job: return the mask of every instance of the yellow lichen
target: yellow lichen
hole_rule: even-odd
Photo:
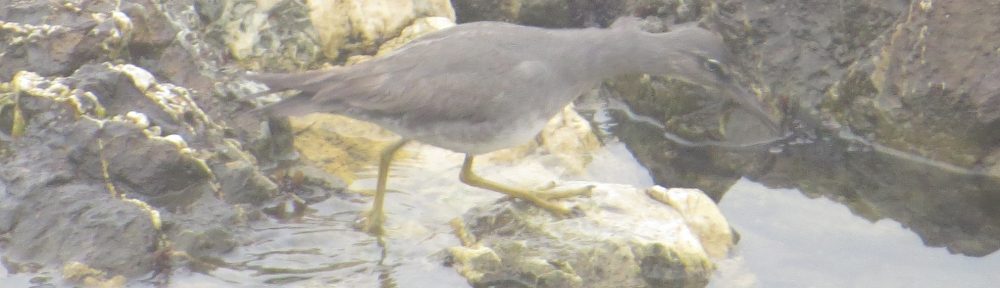
[[[57,32],[67,31],[71,29],[63,26],[43,24],[44,25],[35,25],[0,21],[0,31],[7,31],[11,36],[8,38],[11,45],[19,45],[28,42],[36,41],[38,39],[48,37]]]
[[[46,79],[35,73],[26,71],[17,72],[11,82],[12,91],[16,94],[22,93],[33,96],[46,98],[66,104],[73,110],[74,115],[78,117],[84,115],[88,112],[85,108],[82,101],[86,100],[90,102],[94,105],[93,112],[97,118],[103,118],[105,113],[105,109],[91,92],[82,92],[79,90],[70,88],[63,83],[64,78]]]
[[[92,30],[91,34],[103,32],[107,33],[106,37],[102,39],[99,45],[103,50],[107,52],[110,58],[117,58],[130,39],[133,28],[131,20],[127,15],[119,11],[113,11],[110,15],[103,13],[92,13],[90,17],[99,23],[99,25],[110,21],[112,28],[107,31]]]
[[[156,104],[176,122],[180,124],[187,123],[183,120],[185,113],[190,113],[194,118],[211,127],[217,128],[221,128],[209,119],[209,117],[203,112],[191,98],[188,90],[169,84],[165,84],[157,83],[155,77],[150,73],[142,68],[129,64],[120,64],[115,66],[108,65],[107,68],[121,72],[130,79],[135,87],[146,96],[146,98]],[[189,125],[183,125],[187,130],[193,133],[197,132],[195,128]]]
[[[133,123],[140,128],[144,129],[148,128],[150,123],[147,116],[142,113],[134,111],[130,111],[125,114],[125,119]]]
[[[15,103],[13,107],[12,123],[11,132],[11,136],[16,138],[24,135],[25,131],[25,121],[22,114],[19,104]]]
[[[123,195],[123,201],[131,204],[135,205],[146,212],[150,219],[154,228],[159,231],[161,228],[162,223],[159,212],[155,209],[146,203],[140,200],[132,198],[128,198]]]
[[[104,151],[104,144],[102,139],[97,139],[99,159],[100,161],[102,171],[102,176],[105,183],[106,188],[113,198],[120,198],[121,194],[117,190],[111,179],[109,171],[109,164],[106,158]]]
[[[933,2],[932,4],[932,0],[920,0],[919,5],[920,9],[925,12],[929,12],[932,8]]]
[[[94,110],[93,112],[95,117],[102,119],[106,117],[106,109],[99,101],[96,96],[91,91],[87,91],[80,95],[85,98],[91,102],[94,106]]]
[[[62,275],[65,280],[82,284],[85,287],[110,288],[124,287],[126,283],[127,279],[119,274],[110,278],[106,278],[106,272],[92,268],[85,264],[73,261],[65,264],[62,270]]]

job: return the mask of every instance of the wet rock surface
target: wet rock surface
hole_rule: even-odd
[[[596,185],[591,196],[584,198],[570,198],[563,202],[580,210],[582,216],[559,219],[527,203],[506,201],[498,204],[474,208],[464,215],[462,221],[453,223],[464,245],[448,249],[452,265],[476,287],[704,287],[713,268],[710,256],[724,258],[733,243],[731,231],[715,204],[700,191],[680,189],[669,190],[656,186],[643,191],[632,186],[585,183],[565,183],[569,186]]]
[[[651,16],[683,22],[694,20],[700,16],[700,12],[707,4],[702,1],[668,1],[646,0],[605,1],[597,0],[455,0],[451,2],[455,9],[458,22],[462,23],[478,21],[501,21],[519,23],[535,26],[555,28],[576,27],[605,27],[611,24],[614,20],[623,15],[629,15],[641,17]]]
[[[209,166],[219,161],[218,155],[204,152],[211,149],[239,149],[211,134],[220,132],[190,101],[182,88],[156,83],[148,73],[134,66],[105,64],[84,65],[77,76],[45,78],[30,72],[20,72],[4,88],[3,96],[14,101],[3,110],[15,120],[4,124],[14,136],[8,147],[13,152],[5,156],[2,180],[6,191],[3,202],[4,232],[11,236],[5,247],[11,260],[56,264],[73,260],[112,274],[132,277],[148,273],[167,264],[155,256],[169,249],[185,252],[189,257],[205,257],[231,250],[236,245],[238,228],[247,219],[231,205],[251,201],[226,203],[222,190],[233,190],[232,199],[267,200],[275,187],[269,182],[253,182],[239,190],[219,188],[235,184],[227,174],[218,179]],[[125,107],[135,110],[126,113],[118,110]]]
[[[182,69],[165,63],[192,61],[190,51],[175,39],[178,30],[162,6],[142,1],[123,3],[118,10],[114,2],[88,1],[59,4],[48,2],[19,1],[15,3],[3,3],[3,49],[0,92],[0,130],[4,133],[0,201],[6,266],[14,272],[37,263],[59,267],[72,261],[114,279],[163,274],[176,263],[194,262],[228,252],[239,244],[241,231],[255,210],[241,210],[248,204],[260,204],[271,199],[278,188],[255,168],[254,159],[202,108],[219,102],[211,93],[212,85],[194,64]],[[191,86],[184,87],[159,81],[158,77],[173,78]],[[107,62],[127,60],[156,69],[145,69],[137,65]]]

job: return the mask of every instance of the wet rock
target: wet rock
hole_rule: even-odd
[[[407,43],[420,37],[428,33],[448,28],[455,25],[454,19],[446,17],[423,17],[413,21],[413,23],[402,30],[397,37],[391,39],[379,46],[378,53],[374,56],[383,56],[403,46]]]
[[[18,105],[26,123],[22,136],[12,143],[12,149],[18,152],[4,159],[0,181],[4,182],[7,190],[2,199],[4,214],[11,217],[4,232],[11,236],[4,253],[16,261],[31,261],[50,264],[76,260],[110,273],[134,276],[148,272],[153,265],[152,251],[156,250],[160,232],[152,215],[142,207],[128,202],[115,200],[116,196],[101,178],[81,177],[79,168],[70,158],[77,144],[96,142],[102,123],[92,118],[73,119],[78,116],[70,97],[60,99],[58,94],[48,92],[66,91],[55,83],[47,83],[35,74],[21,73],[9,85],[12,90],[3,91],[5,96],[19,98]],[[47,86],[53,90],[34,89]]]
[[[987,111],[999,111],[995,99],[997,67],[1000,61],[995,55],[1000,40],[995,37],[998,17],[982,7],[996,8],[996,4],[989,1],[955,3],[936,1],[885,2],[860,0],[840,3],[779,3],[768,1],[735,1],[720,11],[737,19],[744,17],[749,20],[727,20],[721,26],[729,38],[750,40],[731,42],[737,52],[760,65],[752,71],[763,97],[789,102],[783,105],[799,111],[796,115],[813,128],[831,119],[844,125],[856,134],[894,149],[967,168],[992,167],[988,155],[997,150],[996,133],[997,118]],[[844,21],[842,15],[849,15],[857,21]],[[982,55],[973,61],[967,55]],[[949,39],[954,35],[963,35],[961,39]],[[822,11],[841,11],[835,14]]]
[[[479,21],[500,21],[511,22],[534,26],[558,28],[573,27],[605,27],[611,24],[618,17],[624,15],[630,15],[640,17],[678,15],[683,16],[671,20],[682,21],[690,21],[692,16],[696,16],[705,4],[700,1],[669,1],[647,0],[608,1],[592,0],[454,0],[452,4],[455,8],[459,23],[463,23]]]
[[[126,283],[126,279],[119,275],[114,277],[108,278],[105,272],[92,268],[80,262],[71,262],[63,267],[62,272],[64,279],[74,283],[81,284],[87,287],[99,287],[103,288],[124,287]]]
[[[666,189],[660,186],[655,186],[645,190],[648,196],[667,205],[676,210],[683,216],[685,222],[698,238],[709,257],[713,259],[724,259],[734,244],[734,236],[725,218],[721,213],[713,200],[704,193],[696,189],[688,189],[680,188]]]
[[[0,54],[0,79],[5,80],[11,79],[16,72],[24,69],[33,71],[44,76],[57,75],[67,75],[90,60],[105,61],[116,58],[128,40],[132,27],[129,18],[123,13],[101,8],[113,7],[114,1],[94,1],[87,3],[100,12],[81,17],[81,8],[72,4],[61,5],[49,2],[37,1],[1,1],[0,6],[6,7],[4,15],[0,15],[0,39],[0,49],[6,53]]]
[[[566,185],[596,185],[590,198],[570,198],[564,201],[581,210],[583,216],[560,219],[530,204],[516,201],[505,201],[489,206],[481,206],[467,212],[457,226],[457,232],[464,246],[448,248],[448,252],[457,271],[467,278],[473,286],[576,287],[704,287],[713,268],[712,257],[725,257],[733,243],[730,228],[712,201],[696,189],[668,189],[653,187],[645,192],[630,186],[573,182]]]
[[[320,38],[320,43],[324,53],[328,58],[337,59],[341,50],[346,48],[357,51],[370,51],[384,40],[398,35],[401,30],[418,18],[432,16],[443,17],[454,20],[454,13],[449,2],[441,0],[380,0],[376,1],[309,1],[310,18]],[[347,39],[358,39],[349,43]]]
[[[241,173],[214,174],[210,166],[225,158],[234,170],[239,170],[238,162],[253,159],[233,143],[221,137],[221,128],[212,122],[189,97],[186,89],[157,82],[148,72],[131,65],[104,64],[82,66],[77,73],[67,78],[45,78],[30,72],[19,72],[11,82],[3,84],[0,94],[9,104],[0,109],[9,121],[2,124],[12,136],[9,148],[16,152],[5,156],[0,181],[7,192],[0,203],[0,214],[8,216],[2,227],[10,239],[4,253],[13,260],[54,264],[74,260],[113,275],[135,276],[147,273],[160,265],[156,252],[168,246],[194,257],[203,257],[229,251],[236,245],[235,230],[245,221],[240,211],[225,201],[260,201],[271,196],[276,187],[257,172],[243,169]]]
[[[418,19],[426,17],[442,17],[454,21],[454,13],[449,2],[441,0],[381,0],[377,1],[310,1],[306,4],[290,1],[263,2],[251,1],[235,2],[229,12],[215,21],[224,28],[219,31],[227,36],[223,39],[233,56],[249,64],[264,64],[255,67],[282,68],[286,70],[317,67],[317,59],[344,59],[348,56],[363,54],[373,54],[382,43],[399,35],[403,29]],[[203,5],[204,9],[218,9],[208,5]],[[307,17],[309,22],[297,21]],[[281,25],[270,25],[270,23],[281,23]]]
[[[590,153],[602,146],[589,123],[574,110],[572,103],[566,107],[545,125],[539,135],[540,146],[560,159],[560,166],[568,168],[574,174],[578,174],[583,172],[592,159]]]
[[[1000,17],[995,12],[1000,6],[992,1],[977,1],[958,3],[943,1],[913,1],[891,28],[881,31],[882,42],[872,45],[880,49],[872,52],[872,58],[851,63],[846,76],[828,90],[826,103],[835,118],[851,127],[853,131],[891,147],[963,167],[996,166],[1000,163],[987,163],[988,155],[1000,150],[1000,112],[1000,64],[1000,38],[994,36],[1000,33]]]

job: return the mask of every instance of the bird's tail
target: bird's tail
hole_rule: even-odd
[[[249,116],[260,117],[274,117],[299,116],[315,112],[317,112],[317,105],[312,104],[312,94],[306,93],[299,93],[299,94],[272,104],[254,109],[246,112]]]
[[[337,82],[341,80],[343,67],[335,67],[328,70],[319,70],[289,73],[261,73],[245,74],[244,77],[252,81],[263,83],[268,86],[271,91],[276,91],[297,90],[309,93],[316,93],[328,83]]]
[[[268,86],[268,90],[246,96],[246,98],[254,98],[266,95],[289,90],[296,90],[300,92],[289,98],[284,99],[279,102],[245,112],[240,118],[248,118],[275,117],[305,115],[317,111],[316,106],[311,103],[313,96],[326,86],[333,81],[338,81],[342,74],[338,73],[341,67],[336,67],[329,70],[320,70],[291,73],[261,73],[245,74],[244,77],[252,81],[262,83]]]

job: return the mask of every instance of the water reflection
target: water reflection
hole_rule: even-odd
[[[786,189],[771,189],[743,178],[733,186],[720,206],[730,223],[742,235],[735,257],[720,265],[721,269],[709,287],[993,287],[1000,279],[1000,254],[995,253],[985,257],[972,257],[952,254],[942,248],[927,248],[919,237],[899,222],[889,219],[874,221],[857,217],[843,205],[823,197],[810,198],[796,190]]]
[[[871,221],[889,218],[899,222],[920,236],[926,245],[934,247],[947,247],[950,252],[974,256],[988,255],[1000,249],[1000,208],[1000,181],[996,178],[952,168],[945,165],[929,165],[927,160],[915,157],[901,158],[899,152],[860,144],[853,140],[824,135],[827,139],[813,144],[788,146],[768,172],[756,180],[772,188],[795,188],[812,197],[822,196],[847,206],[857,215]]]

